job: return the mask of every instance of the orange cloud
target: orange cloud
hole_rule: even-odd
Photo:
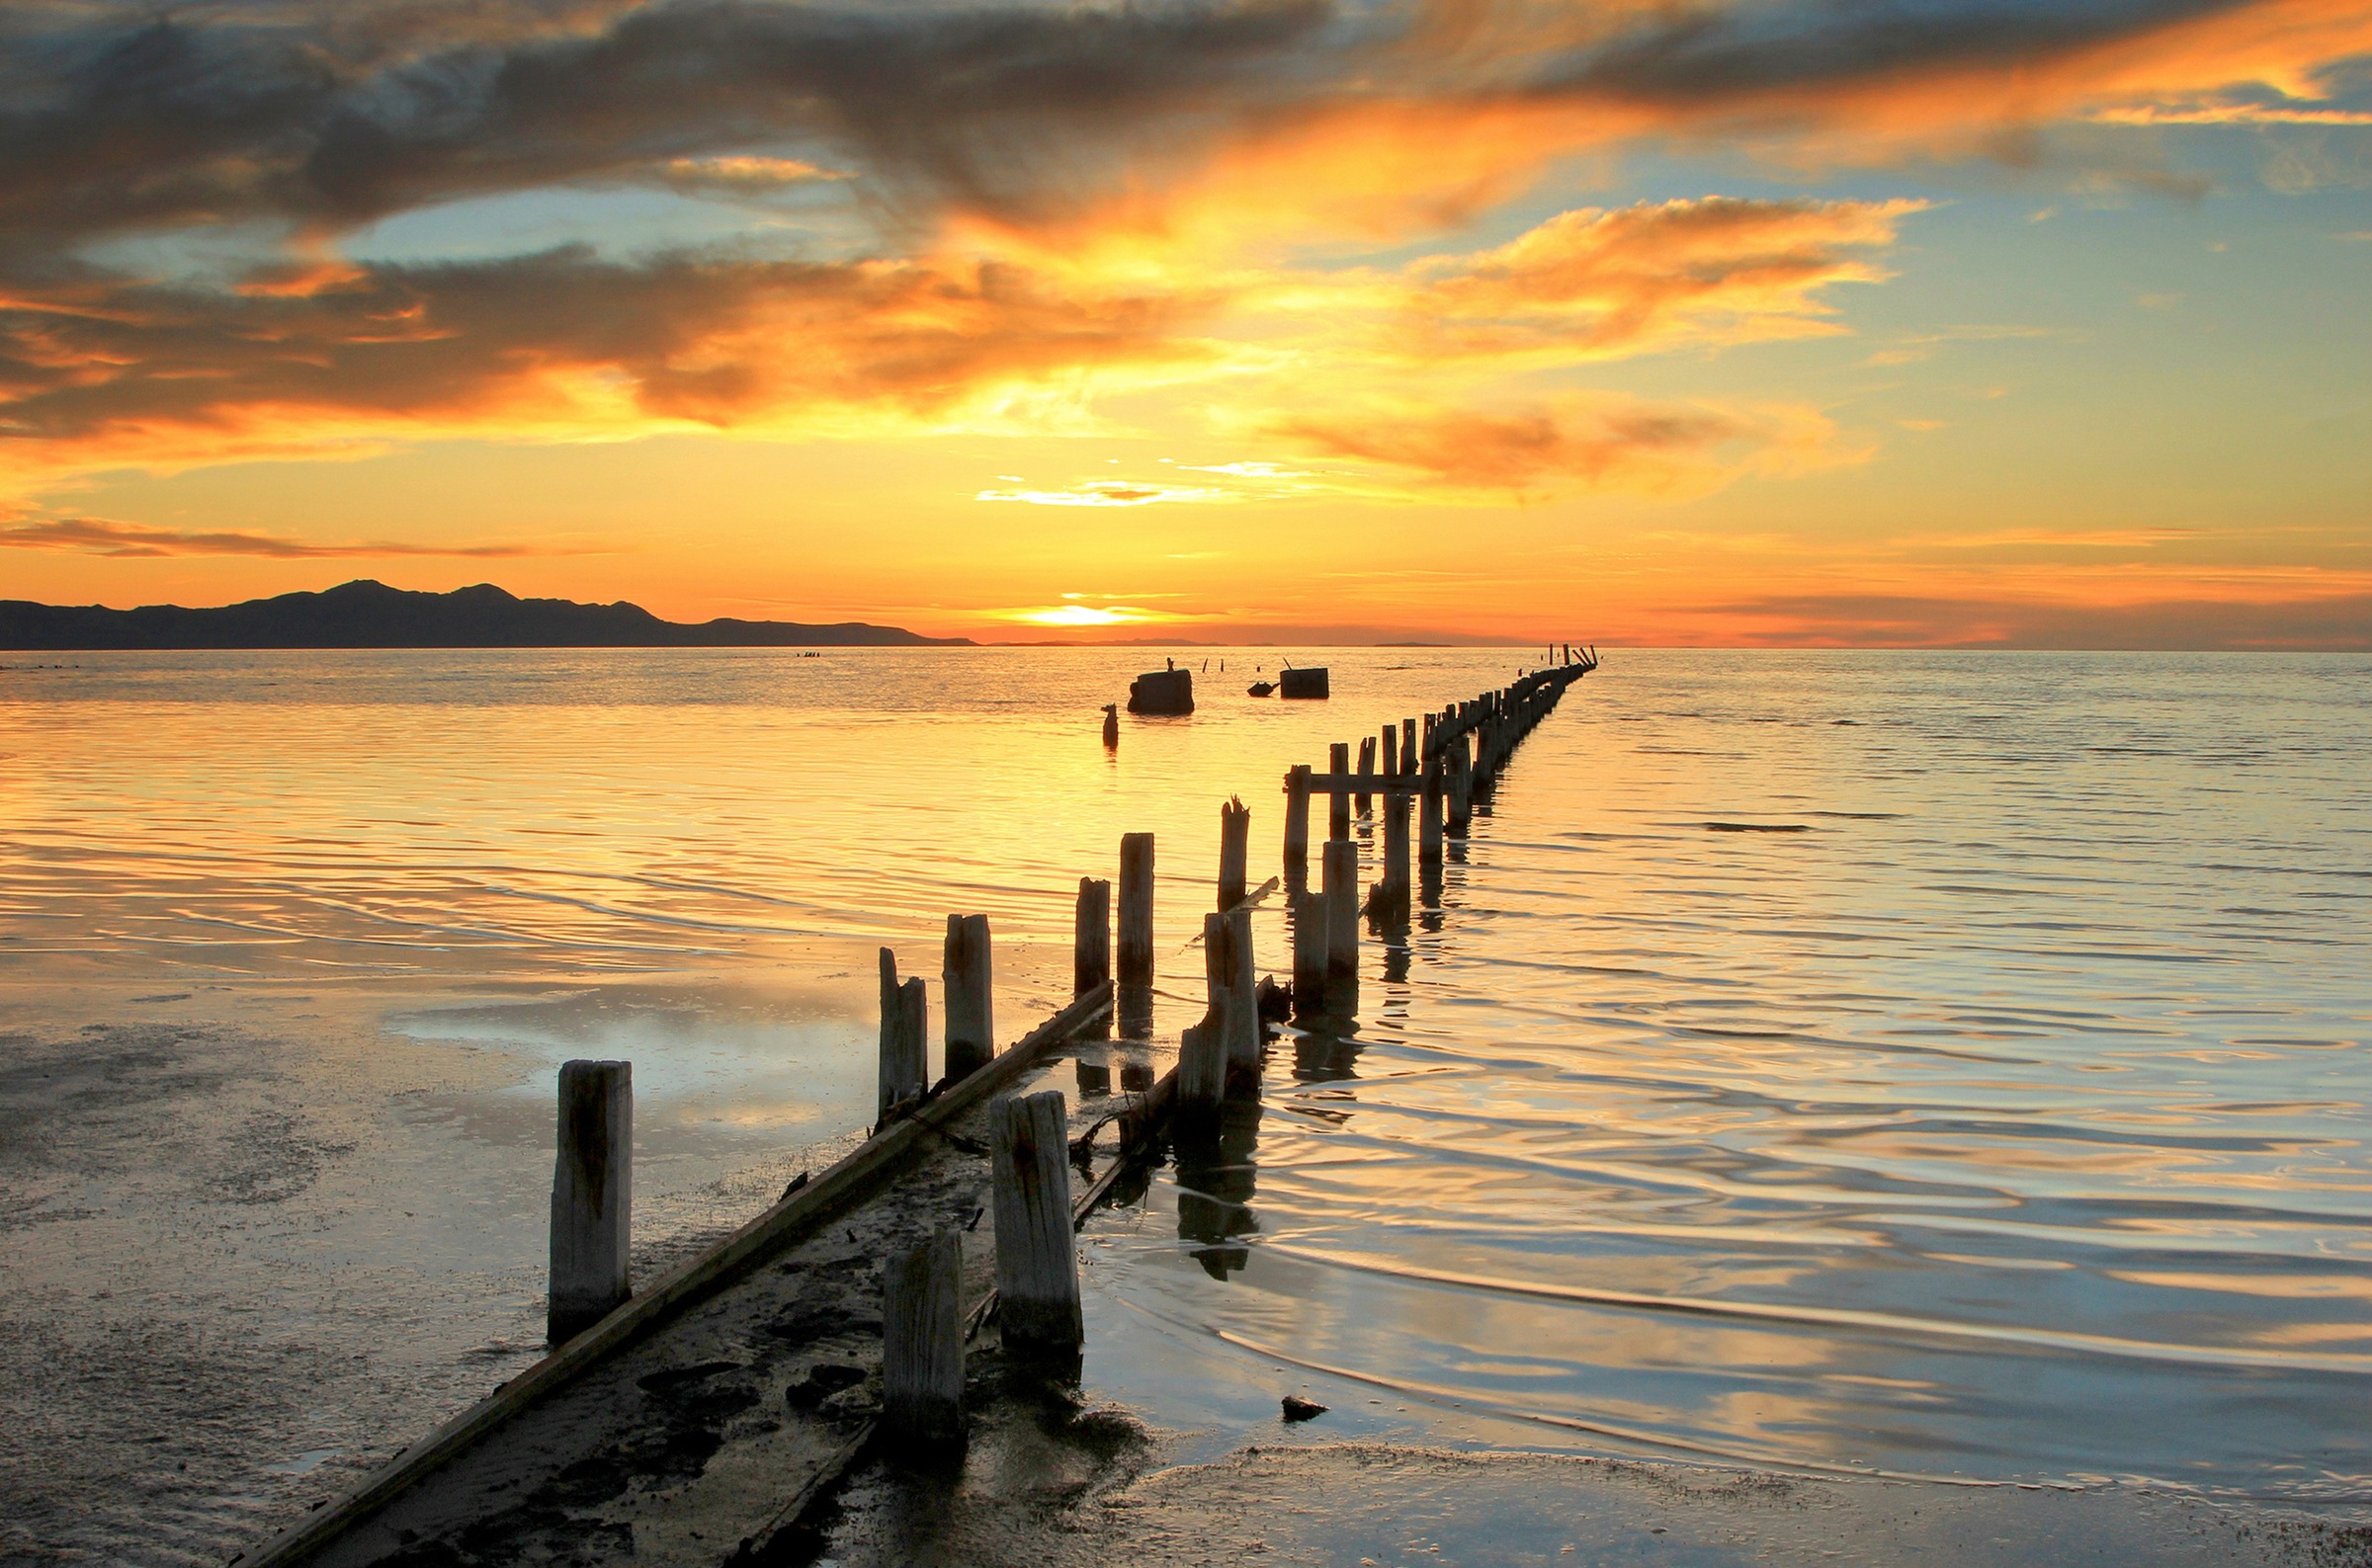
[[[384,541],[374,542],[324,543],[249,531],[184,531],[93,518],[56,518],[0,528],[0,548],[54,550],[116,557],[241,556],[294,559],[419,556],[496,558],[596,553],[585,549],[543,544],[499,543],[442,545]]]

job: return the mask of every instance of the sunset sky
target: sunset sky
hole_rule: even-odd
[[[672,618],[864,619],[971,636],[2372,648],[2372,0],[1386,1],[1050,6],[554,0],[231,0],[182,7],[20,0],[0,16],[0,598],[213,604],[351,579],[637,602]]]

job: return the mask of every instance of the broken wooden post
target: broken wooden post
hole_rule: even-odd
[[[1228,1000],[1225,991],[1214,993],[1212,1005],[1201,1023],[1181,1032],[1176,1093],[1181,1113],[1214,1114],[1224,1100],[1228,1071],[1226,1040]]]
[[[1290,894],[1293,925],[1293,977],[1294,1003],[1297,1013],[1310,1014],[1323,1011],[1328,934],[1328,904],[1323,895],[1297,889]]]
[[[1426,760],[1423,766],[1419,838],[1419,860],[1421,865],[1438,866],[1443,861],[1443,761],[1438,755]]]
[[[1247,893],[1249,811],[1238,798],[1231,797],[1221,809],[1221,845],[1216,907],[1223,911],[1229,909],[1244,898]]]
[[[1402,774],[1412,776],[1418,772],[1419,764],[1417,721],[1413,717],[1401,720],[1400,766]]]
[[[551,1201],[548,1341],[560,1345],[598,1322],[631,1297],[630,1264],[632,1188],[632,1070],[629,1061],[565,1061],[557,1075],[556,1156]]]
[[[1347,743],[1333,743],[1329,749],[1329,770],[1333,777],[1335,786],[1329,793],[1328,816],[1328,840],[1347,840],[1350,836],[1351,806],[1350,794],[1342,784],[1350,769],[1350,750]]]
[[[1111,882],[1107,879],[1081,877],[1074,912],[1074,997],[1082,995],[1112,977],[1111,909]],[[1108,1013],[1081,1034],[1083,1038],[1110,1038],[1112,1018]]]
[[[1083,1341],[1079,1283],[1070,1199],[1067,1124],[1062,1094],[1053,1091],[1001,1099],[991,1107],[992,1186],[999,1317],[1004,1344],[1070,1352]]]
[[[992,996],[990,936],[987,916],[978,914],[965,916],[949,915],[944,949],[942,1004],[945,1017],[945,1073],[950,1080],[960,1080],[987,1063],[995,1053],[991,1001]]]
[[[1288,774],[1286,784],[1286,812],[1283,842],[1283,867],[1289,882],[1298,874],[1306,878],[1310,826],[1309,795],[1310,768],[1306,765],[1296,765]]]
[[[1362,739],[1359,750],[1358,771],[1363,782],[1376,771],[1376,736],[1370,735]],[[1363,790],[1356,795],[1356,810],[1359,815],[1366,816],[1372,814],[1372,793]]]
[[[880,1049],[876,1126],[886,1123],[893,1108],[922,1096],[928,1089],[927,1032],[920,1026],[923,982],[918,976],[899,983],[892,949],[883,947],[879,952],[881,1011]]]
[[[1226,916],[1229,953],[1229,1004],[1227,1050],[1230,1071],[1239,1075],[1256,1074],[1260,1055],[1261,1037],[1257,973],[1252,945],[1251,910],[1237,907]]]
[[[1327,968],[1329,983],[1355,974],[1357,965],[1358,925],[1360,906],[1358,844],[1345,839],[1328,842],[1323,853],[1323,888],[1327,911]]]
[[[942,1226],[926,1240],[891,1256],[884,1267],[883,1416],[888,1436],[894,1442],[923,1447],[961,1444],[964,1434],[962,1403],[965,1381],[961,1232]]]

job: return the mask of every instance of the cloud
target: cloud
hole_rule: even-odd
[[[1013,502],[1045,506],[1081,507],[1133,507],[1169,503],[1200,503],[1223,502],[1240,499],[1236,495],[1221,489],[1113,481],[1098,481],[1059,490],[981,490],[974,499],[984,502]]]
[[[122,557],[205,556],[250,556],[291,559],[407,556],[497,558],[594,553],[586,549],[524,543],[439,545],[385,541],[374,542],[326,543],[247,531],[183,531],[94,518],[59,518],[0,527],[0,548],[38,549]]]
[[[1379,465],[1426,488],[1489,492],[1616,490],[1667,495],[1706,493],[1747,472],[1781,473],[1857,461],[1868,454],[1842,441],[1832,422],[1811,409],[1657,404],[1608,397],[1572,396],[1521,411],[1487,411],[1436,405],[1372,403],[1360,408],[1273,417],[1263,432],[1327,457]]]

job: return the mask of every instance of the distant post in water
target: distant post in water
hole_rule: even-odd
[[[945,1016],[945,1070],[949,1080],[960,1080],[986,1063],[995,1053],[992,1014],[991,953],[988,918],[984,915],[952,915],[948,917],[943,973],[943,1008]]]
[[[1350,771],[1350,749],[1347,743],[1333,743],[1329,749],[1329,770],[1337,786],[1330,791],[1328,804],[1329,840],[1346,840],[1350,838],[1351,800],[1345,781]]]
[[[923,982],[918,976],[899,983],[892,949],[885,947],[879,950],[881,1011],[880,1052],[876,1126],[886,1122],[894,1107],[919,1098],[928,1091],[927,1031],[923,1023]]]
[[[1074,998],[1112,977],[1111,905],[1112,884],[1108,879],[1080,878],[1074,920]],[[1105,1039],[1110,1036],[1111,1016],[1109,1012],[1082,1036]]]
[[[884,1424],[891,1441],[917,1446],[945,1446],[963,1442],[964,1353],[961,1233],[945,1226],[923,1242],[891,1256],[884,1268]]]
[[[630,1298],[633,1110],[631,1062],[580,1060],[564,1062],[557,1077],[556,1156],[551,1205],[548,1340],[555,1345],[569,1341]]]
[[[1239,798],[1232,798],[1221,807],[1221,846],[1216,907],[1223,911],[1231,908],[1245,897],[1247,891],[1249,812]]]
[[[1294,880],[1296,872],[1306,874],[1308,862],[1310,770],[1307,765],[1297,765],[1288,774],[1286,784],[1286,813],[1283,841],[1283,865],[1288,882]]]
[[[1323,885],[1327,914],[1327,970],[1329,983],[1356,975],[1359,909],[1358,845],[1347,839],[1328,842],[1323,854]]]
[[[1048,1350],[1072,1351],[1084,1340],[1077,1263],[1071,1214],[1066,1120],[1063,1096],[1057,1090],[999,1100],[991,1108],[992,1197],[1000,1319],[1004,1343]]]

